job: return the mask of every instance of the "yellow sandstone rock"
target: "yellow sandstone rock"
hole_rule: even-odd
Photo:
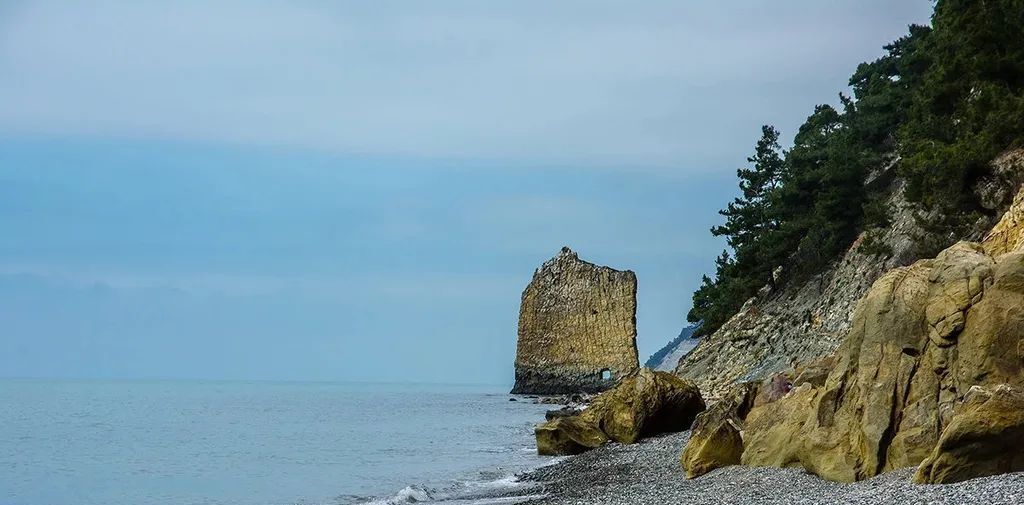
[[[667,432],[682,431],[690,427],[695,417],[706,408],[698,389],[692,383],[666,372],[658,372],[643,368],[624,378],[615,388],[601,394],[579,415],[555,419],[538,425],[535,431],[539,453],[543,455],[575,454],[600,445],[609,440],[627,444],[631,444],[645,437]]]
[[[558,394],[602,391],[614,385],[616,380],[638,369],[639,364],[636,346],[636,301],[637,281],[634,273],[595,265],[582,260],[568,248],[563,248],[561,252],[538,269],[522,295],[515,366],[515,383],[512,394]]]
[[[972,388],[1024,387],[1024,344],[1024,252],[1006,247],[1019,247],[1024,222],[1024,200],[1021,196],[995,229],[999,238],[982,244],[960,242],[940,253],[935,259],[919,261],[908,267],[897,268],[876,281],[855,310],[851,330],[836,353],[837,362],[822,386],[806,383],[778,398],[753,407],[745,420],[743,465],[800,466],[824,478],[847,482],[868,478],[886,470],[917,465],[928,458],[916,477],[922,482],[950,482],[1024,467],[1024,458],[1018,456],[1024,436],[1021,396],[1000,393],[981,403],[968,402],[967,395]]]

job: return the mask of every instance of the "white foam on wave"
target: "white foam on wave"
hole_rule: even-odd
[[[509,489],[520,487],[524,485],[516,475],[509,475],[496,479],[487,481],[465,482],[464,484],[468,490],[473,491],[498,490]]]
[[[504,492],[520,489],[529,489],[536,484],[521,481],[517,475],[507,475],[496,479],[477,481],[461,481],[453,489],[441,491],[431,490],[417,486],[407,486],[390,498],[382,498],[364,502],[359,505],[406,505],[420,503],[442,503],[448,505],[470,504],[474,505],[497,504],[512,504],[539,497],[535,495],[499,496]]]
[[[384,499],[378,499],[366,502],[362,505],[401,505],[414,503],[427,502],[433,500],[432,495],[425,489],[415,486],[407,486],[398,492],[392,497]]]

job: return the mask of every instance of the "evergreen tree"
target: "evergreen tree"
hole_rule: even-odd
[[[900,128],[899,137],[902,154],[901,171],[908,181],[908,196],[928,207],[941,207],[944,214],[977,209],[977,202],[970,188],[977,179],[988,172],[988,163],[1000,152],[1020,142],[1024,132],[1024,3],[1019,0],[938,0],[933,17],[933,30],[920,50],[926,54],[929,63],[913,92],[907,120]]]
[[[725,252],[716,260],[715,278],[703,277],[687,319],[702,323],[701,334],[714,332],[769,280],[776,266],[783,266],[789,282],[820,272],[842,253],[866,226],[877,226],[887,221],[878,190],[873,194],[864,184],[867,174],[898,161],[899,174],[906,180],[906,197],[926,207],[938,208],[941,221],[928,225],[947,241],[958,222],[982,210],[970,188],[989,170],[989,162],[1004,149],[1024,144],[1024,0],[937,0],[931,27],[911,25],[907,35],[884,47],[885,54],[874,61],[860,64],[851,78],[852,97],[840,95],[841,109],[819,104],[798,131],[789,150],[781,152],[778,130],[765,125],[748,167],[737,171],[741,195],[721,211],[726,223],[712,228],[713,235],[726,237],[733,254]]]
[[[779,132],[773,126],[765,125],[762,129],[762,138],[756,143],[755,154],[747,159],[752,167],[736,169],[742,196],[738,197],[719,213],[726,217],[726,224],[710,229],[714,236],[726,236],[728,244],[736,250],[751,246],[759,239],[776,227],[777,223],[771,215],[770,208],[773,192],[778,188],[783,168],[783,161],[780,155]]]

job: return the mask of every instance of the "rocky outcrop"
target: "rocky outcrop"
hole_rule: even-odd
[[[579,415],[559,418],[537,425],[535,433],[539,455],[575,454],[598,446],[610,440],[626,444],[634,443],[642,438],[661,433],[680,431],[689,428],[696,416],[706,408],[698,389],[692,383],[665,372],[656,372],[645,368],[634,372],[621,380],[615,388],[600,395]]]
[[[1022,233],[1019,217],[1024,210],[1024,193],[982,243],[959,242],[933,258],[895,269],[878,279],[857,306],[850,329],[824,382],[811,379],[829,366],[817,366],[819,373],[808,373],[806,382],[790,384],[788,390],[757,402],[746,417],[741,462],[748,465],[799,466],[828,479],[849,482],[873,476],[885,471],[924,463],[917,478],[924,482],[947,482],[1019,468],[1024,461],[1018,455],[1024,421],[1017,395],[1005,392],[1024,385],[1024,252],[1015,238]],[[997,391],[983,400],[971,399],[977,389]]]
[[[740,463],[743,450],[742,433],[744,419],[751,408],[758,391],[758,384],[750,382],[738,385],[727,395],[696,417],[689,440],[681,457],[681,463],[688,478],[693,478],[719,468]]]
[[[788,369],[796,362],[805,362],[834,353],[852,326],[857,303],[875,282],[892,269],[909,265],[920,257],[919,238],[923,233],[913,210],[903,196],[903,184],[889,167],[873,176],[868,183],[877,189],[888,186],[886,203],[890,214],[890,226],[863,232],[846,253],[825,272],[803,283],[786,285],[783,289],[775,290],[768,286],[755,298],[750,299],[737,314],[713,334],[703,338],[696,348],[678,362],[676,373],[697,383],[707,397],[721,397],[734,383],[762,380]],[[1005,210],[1024,177],[1024,150],[1008,152],[993,162],[993,174],[979,182],[975,190],[994,217],[981,217],[965,240],[978,240],[997,220],[1001,210]],[[1008,218],[991,231],[992,236],[984,242],[994,251],[1015,249],[1024,238],[1012,230],[1021,229]],[[939,332],[952,330],[958,323],[956,314],[934,314],[933,318],[951,316],[948,321],[934,320],[948,328],[937,328]],[[1015,205],[1007,214],[1016,223],[1024,220],[1024,211]],[[941,312],[949,308],[936,306],[934,310]]]
[[[576,254],[567,247],[538,269],[522,295],[515,366],[515,383],[512,394],[558,394],[602,391],[614,385],[617,379],[638,369],[639,365],[636,344],[636,275],[631,271],[621,271],[580,260]]]
[[[954,415],[952,421],[943,431],[937,445],[915,474],[914,482],[930,484],[952,483],[974,478],[1024,470],[1024,409],[1024,391],[1004,384],[991,389],[985,389],[977,386],[968,392],[967,399]]]
[[[871,243],[885,245],[891,252],[886,259],[880,258],[867,247],[869,234],[862,234],[841,259],[825,272],[801,284],[789,285],[778,291],[766,290],[758,297],[747,302],[740,311],[713,334],[703,338],[696,348],[680,360],[675,373],[695,381],[709,397],[721,396],[733,383],[760,380],[789,369],[796,362],[807,361],[833,353],[851,326],[853,309],[875,280],[892,268],[910,263],[916,258],[912,237],[918,229],[909,206],[902,196],[902,184],[895,182],[888,203],[894,218],[891,227],[872,236]]]

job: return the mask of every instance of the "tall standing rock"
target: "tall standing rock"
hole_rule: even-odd
[[[631,271],[621,271],[580,260],[567,246],[558,255],[543,264],[535,273],[522,295],[515,366],[514,394],[559,394],[600,391],[614,385],[616,379],[637,369],[639,365],[636,343],[636,275]]]

